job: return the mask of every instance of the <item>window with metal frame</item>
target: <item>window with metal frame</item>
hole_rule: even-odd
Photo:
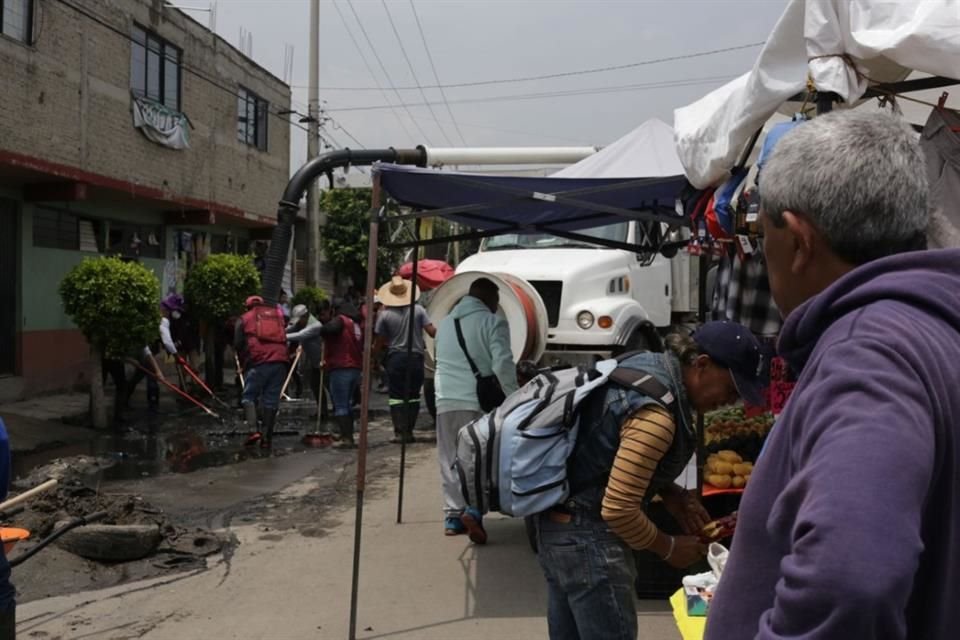
[[[33,213],[33,246],[40,248],[48,248],[99,253],[103,252],[103,226],[101,221],[80,216],[70,211],[43,206],[36,206]]]
[[[32,44],[33,6],[33,0],[0,0],[0,33],[11,38],[26,44]]]
[[[264,151],[268,149],[267,127],[269,108],[269,102],[247,89],[241,86],[238,92],[238,112],[237,127],[238,137],[240,141]]]
[[[181,87],[182,73],[181,68],[182,50],[154,33],[135,25],[132,31],[130,85],[132,91],[135,95],[152,100],[174,110],[181,111]]]

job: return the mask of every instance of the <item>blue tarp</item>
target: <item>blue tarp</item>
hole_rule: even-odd
[[[683,176],[639,179],[627,178],[565,178],[498,176],[440,171],[388,164],[374,165],[374,171],[380,175],[382,188],[397,202],[421,210],[440,210],[437,215],[481,231],[528,232],[547,232],[551,229],[573,231],[623,222],[625,217],[611,211],[601,211],[604,207],[640,211],[666,207],[671,210],[684,182]],[[682,224],[683,218],[676,215],[675,221]]]

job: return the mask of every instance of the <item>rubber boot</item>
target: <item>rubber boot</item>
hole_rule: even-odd
[[[414,429],[419,413],[420,405],[419,401],[405,404],[405,413],[404,417],[405,421],[403,437],[404,437],[407,443],[413,443],[417,441],[414,435]]]
[[[391,440],[392,443],[400,443],[402,440],[405,428],[406,416],[406,406],[401,404],[396,404],[394,405],[390,405],[390,413],[394,431],[394,436]]]
[[[335,448],[346,449],[351,449],[356,448],[353,432],[354,432],[353,417],[351,414],[346,416],[336,416],[336,420],[340,434],[340,439],[334,446]]]
[[[263,437],[258,427],[257,410],[256,405],[252,404],[244,404],[245,420],[247,425],[251,432],[246,441],[245,445],[249,446],[255,444]]]
[[[268,449],[272,448],[272,439],[277,416],[279,411],[275,409],[265,409],[263,416],[263,436],[260,441],[260,447],[263,449]]]

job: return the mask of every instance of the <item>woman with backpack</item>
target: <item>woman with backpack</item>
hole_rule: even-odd
[[[686,568],[705,556],[705,548],[696,535],[710,520],[697,498],[673,482],[685,468],[697,448],[692,412],[707,412],[736,402],[741,397],[753,403],[762,403],[761,348],[754,336],[743,326],[726,322],[709,322],[691,336],[676,334],[667,337],[667,353],[641,353],[623,359],[618,366],[643,373],[631,387],[606,382],[582,402],[577,443],[568,461],[569,499],[537,516],[539,559],[548,583],[548,625],[551,639],[635,640],[638,630],[635,596],[636,566],[632,550],[650,550],[675,567]],[[659,530],[644,511],[657,494],[685,533],[674,537]],[[660,388],[653,396],[638,389]]]

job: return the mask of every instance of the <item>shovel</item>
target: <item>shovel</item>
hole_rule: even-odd
[[[139,369],[176,393],[194,404],[206,413],[223,423],[222,417],[198,400],[194,398],[184,391],[169,382],[164,378],[158,377],[155,372],[152,372],[138,364],[136,365]]]
[[[226,409],[232,408],[219,398],[212,390],[189,365],[183,357],[179,356],[177,362],[190,377],[219,404]]]

